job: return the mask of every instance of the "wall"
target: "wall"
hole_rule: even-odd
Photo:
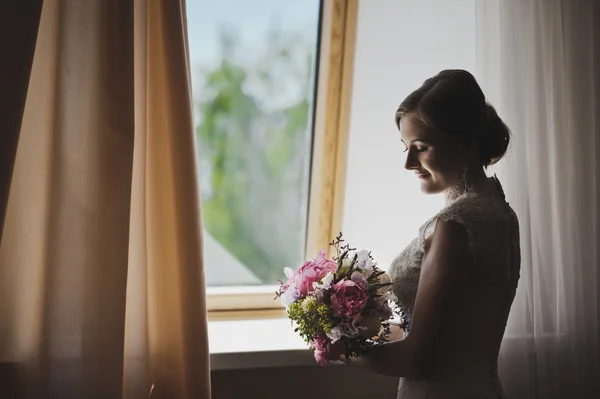
[[[340,366],[318,367],[304,367],[217,371],[212,372],[212,399],[308,399],[361,398],[392,399],[396,398],[397,379],[376,375],[355,367]]]
[[[426,197],[420,193],[418,181],[412,173],[403,170],[404,155],[400,136],[394,124],[394,114],[399,104],[407,94],[418,87],[425,79],[446,68],[460,68],[475,71],[475,0],[362,0],[359,7],[357,41],[350,129],[345,208],[343,223],[344,234],[354,246],[371,249],[381,265],[386,267],[397,253],[414,238],[419,226],[443,204],[441,197]],[[356,368],[340,366],[322,369],[316,366],[284,367],[265,369],[214,371],[212,377],[214,399],[234,399],[250,397],[263,399],[278,398],[395,398],[397,379],[378,376]]]
[[[425,196],[420,192],[419,183],[414,174],[403,169],[405,157],[399,133],[395,125],[394,116],[398,106],[409,93],[420,86],[424,80],[443,69],[460,68],[475,72],[475,0],[362,0],[360,4],[359,13],[351,115],[343,232],[355,247],[370,249],[381,266],[386,268],[396,255],[415,237],[419,227],[444,204],[441,196]]]

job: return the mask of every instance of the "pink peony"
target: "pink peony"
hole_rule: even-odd
[[[325,256],[325,251],[321,251],[317,257],[314,260],[306,261],[303,266],[299,268],[295,277],[295,284],[296,288],[302,296],[306,296],[313,288],[313,283],[317,282],[321,279],[328,273],[336,271],[337,264],[331,260],[327,259]]]
[[[332,361],[340,360],[341,355],[344,353],[344,345],[340,342],[333,343],[326,335],[320,335],[315,338],[313,342],[314,346],[314,356],[319,365],[323,366]]]
[[[360,314],[365,307],[368,301],[368,295],[362,287],[351,280],[341,280],[333,286],[334,292],[331,297],[331,302],[334,315],[343,319],[353,319]]]

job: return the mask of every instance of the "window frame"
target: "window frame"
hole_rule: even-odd
[[[345,185],[354,55],[356,36],[358,5],[359,0],[322,0],[321,30],[320,35],[316,97],[316,105],[314,112],[308,216],[305,253],[305,259],[313,258],[321,249],[327,249],[331,255],[329,243],[341,230],[343,213]],[[285,310],[278,300],[274,300],[275,292],[278,287],[265,285],[256,287],[207,287],[206,300],[209,319],[215,320],[263,317],[279,317],[285,314]]]

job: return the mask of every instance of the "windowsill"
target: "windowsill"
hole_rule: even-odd
[[[313,356],[308,346],[297,334],[287,318],[268,318],[264,319],[238,320],[227,320],[209,321],[208,326],[211,370],[245,369],[252,368],[303,366],[317,366]]]
[[[318,366],[308,345],[300,337],[287,317],[283,308],[266,310],[219,312],[209,312],[208,330],[211,365],[212,370],[245,369],[256,368],[304,366]],[[397,317],[391,320],[394,324],[399,322]]]
[[[236,286],[214,287],[207,287],[206,291],[207,305],[208,310],[214,312],[236,310],[251,311],[255,309],[283,309],[279,301],[275,297],[275,293],[279,288],[279,286],[273,285],[260,285],[256,286]]]

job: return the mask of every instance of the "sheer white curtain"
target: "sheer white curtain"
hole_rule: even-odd
[[[533,0],[527,1],[477,0],[477,74],[490,101],[495,105],[513,131],[513,142],[507,159],[501,162],[497,171],[504,183],[508,198],[520,218],[522,255],[522,273],[517,297],[513,306],[500,357],[500,370],[508,398],[600,398],[599,338],[600,334],[599,274],[600,160],[600,129],[597,116],[600,112],[600,2],[593,0]]]

